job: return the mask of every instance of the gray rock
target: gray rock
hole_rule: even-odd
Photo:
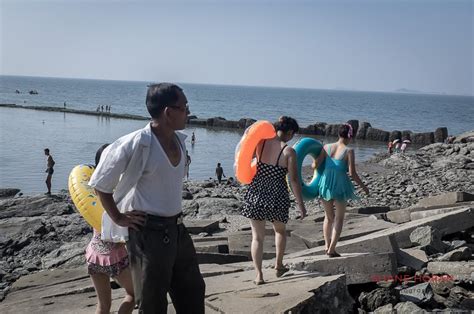
[[[396,313],[426,313],[425,311],[412,302],[403,302],[395,305],[394,309],[398,312]]]
[[[472,252],[470,248],[466,247],[462,247],[447,253],[436,259],[439,261],[466,261],[470,259],[472,255]]]
[[[443,143],[446,139],[448,136],[448,129],[445,127],[439,127],[441,128],[437,128],[434,133],[434,141],[436,142]]]
[[[403,302],[408,301],[412,302],[416,304],[421,304],[429,302],[433,297],[433,292],[431,287],[429,283],[423,283],[401,290],[400,293],[400,300]]]
[[[379,314],[396,314],[396,312],[392,304],[387,304],[383,306],[378,308],[374,311],[374,313]]]
[[[371,126],[372,125],[368,122],[362,122],[359,126],[359,127],[358,131],[356,135],[356,139],[365,139],[366,137],[367,131]]]
[[[1,188],[0,191],[0,198],[8,198],[13,197],[20,192],[20,189],[14,188]]]
[[[370,140],[378,141],[382,141],[384,142],[388,141],[390,134],[389,132],[383,130],[370,127],[367,130],[367,131],[365,139]]]
[[[420,246],[420,249],[424,250],[429,255],[441,252],[445,252],[445,251],[448,246],[442,242],[441,238],[441,234],[438,230],[433,228],[429,226],[422,226],[424,227],[419,227],[414,230],[410,235],[410,241],[414,244]]]
[[[396,296],[392,292],[390,289],[382,288],[378,288],[374,290],[367,293],[362,292],[358,299],[362,309],[368,311],[373,311],[382,306],[388,304],[396,304],[398,300]]]

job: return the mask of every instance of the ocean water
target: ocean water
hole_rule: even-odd
[[[202,117],[222,116],[228,119],[237,119],[244,117],[273,120],[283,114],[295,117],[302,126],[318,121],[339,122],[354,118],[371,122],[373,126],[385,129],[410,129],[416,131],[427,131],[446,125],[452,134],[472,129],[473,111],[473,97],[390,94],[248,87],[181,84],[186,92],[192,114]],[[102,144],[111,142],[119,137],[144,126],[147,121],[139,121],[20,109],[0,108],[0,187],[17,187],[27,194],[45,192],[45,175],[46,159],[42,150],[48,146],[56,162],[53,178],[53,192],[67,187],[67,179],[70,171],[76,164],[93,163],[95,152]],[[68,108],[95,110],[98,105],[112,104],[112,112],[146,115],[144,103],[147,82],[130,82],[0,76],[0,103],[11,103],[33,105],[62,106],[65,100]],[[187,145],[191,158],[190,179],[206,179],[213,176],[217,162],[222,163],[226,176],[233,176],[234,149],[241,136],[241,131],[194,128],[184,130],[189,135],[194,131],[197,139],[195,146],[191,146],[189,137]],[[377,152],[386,150],[383,143],[360,141],[353,144],[357,160],[366,160]],[[411,113],[404,115],[390,115],[394,108],[411,108]],[[28,90],[36,89],[39,95],[28,95]],[[326,142],[334,139],[320,138]],[[15,94],[17,88],[22,94]],[[443,114],[438,113],[443,108]]]

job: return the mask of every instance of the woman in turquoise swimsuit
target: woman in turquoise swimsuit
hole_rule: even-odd
[[[325,212],[325,218],[323,228],[325,241],[326,253],[329,257],[341,257],[335,250],[338,241],[342,230],[343,222],[348,199],[356,199],[357,197],[354,193],[354,187],[348,175],[363,189],[367,195],[369,191],[356,172],[354,151],[347,146],[353,136],[352,127],[348,124],[343,124],[339,129],[339,139],[337,142],[325,145],[323,150],[315,163],[313,163],[313,168],[324,163],[324,169],[319,179],[318,185],[319,195],[322,200]]]

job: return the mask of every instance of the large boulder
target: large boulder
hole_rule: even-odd
[[[379,288],[368,292],[362,292],[359,297],[358,300],[360,304],[362,309],[366,311],[373,311],[382,306],[388,304],[395,305],[398,300],[395,294],[390,289],[384,288]]]
[[[325,135],[327,136],[338,137],[339,129],[342,124],[328,124],[327,126],[326,124]]]
[[[382,130],[380,129],[369,127],[367,130],[366,136],[365,138],[366,140],[381,141],[385,142],[389,140],[390,133],[387,131]]]
[[[371,127],[371,124],[368,122],[362,122],[359,126],[358,132],[356,134],[355,138],[358,139],[366,139],[367,130]]]
[[[424,133],[413,133],[411,136],[411,140],[413,144],[429,144],[434,143],[434,133],[432,132],[426,132]]]
[[[326,134],[326,129],[327,123],[322,122],[318,122],[314,124],[314,134],[317,135],[321,135],[325,136]]]
[[[397,130],[393,130],[395,131],[390,132],[389,139],[389,141],[394,141],[396,139],[401,139],[402,137],[402,132]]]
[[[439,127],[441,128],[437,128],[434,133],[434,141],[437,142],[443,143],[446,139],[448,136],[448,129],[445,127]]]
[[[250,126],[257,121],[255,119],[247,118],[243,118],[238,121],[239,128],[244,129],[248,128]]]
[[[423,226],[415,229],[410,235],[410,240],[413,244],[421,246],[420,249],[424,250],[428,255],[437,254],[435,253],[445,252],[448,246],[441,240],[442,235],[438,230],[429,226]]]
[[[4,188],[0,189],[0,198],[4,198],[13,197],[20,192],[20,189],[12,188]]]

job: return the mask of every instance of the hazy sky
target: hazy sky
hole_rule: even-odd
[[[202,83],[275,86],[390,91],[401,88],[456,94],[474,94],[473,74],[474,70],[473,1],[391,1],[387,0],[359,1],[173,1],[41,1],[1,0],[1,32],[0,73],[6,75],[20,75]]]

